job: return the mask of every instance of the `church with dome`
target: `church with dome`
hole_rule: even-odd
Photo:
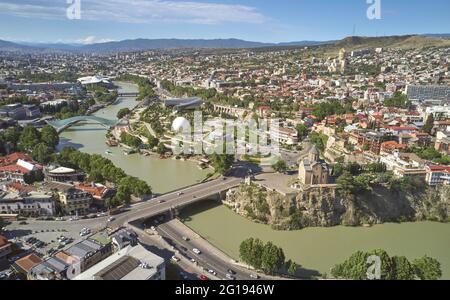
[[[309,153],[307,158],[303,159],[299,166],[299,180],[302,185],[319,185],[328,184],[330,175],[330,169],[326,163],[320,159],[319,152],[315,145]]]

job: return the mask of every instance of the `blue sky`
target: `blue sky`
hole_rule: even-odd
[[[367,0],[188,0],[81,0],[81,20],[69,20],[66,16],[67,0],[0,0],[0,39],[16,41],[41,42],[89,43],[138,38],[237,38],[255,41],[276,42],[307,40],[326,40],[337,39],[352,35],[355,29],[356,35],[376,36],[385,35],[423,33],[450,33],[450,0],[381,0],[382,20],[368,20],[366,13],[368,7]]]

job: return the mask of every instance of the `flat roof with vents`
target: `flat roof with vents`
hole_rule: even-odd
[[[164,269],[164,259],[147,250],[141,245],[134,246],[136,247],[129,246],[115,253],[87,270],[76,277],[74,280],[148,280],[159,276],[155,276],[159,271]]]
[[[140,263],[137,259],[129,256],[124,256],[94,275],[95,280],[119,280],[121,279],[138,267],[139,267]]]

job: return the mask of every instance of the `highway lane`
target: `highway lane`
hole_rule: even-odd
[[[131,222],[162,214],[175,207],[186,206],[190,204],[240,185],[245,177],[250,173],[254,174],[258,173],[258,169],[253,166],[249,166],[244,163],[237,163],[229,174],[236,177],[224,177],[211,181],[160,196],[146,202],[132,205],[129,211],[123,213],[117,216],[115,220],[109,223],[110,228],[125,226],[135,228]],[[215,276],[208,276],[211,278],[225,279],[229,269],[237,273],[233,275],[236,279],[245,280],[251,280],[250,274],[254,274],[254,272],[235,266],[230,258],[218,255],[212,245],[208,247],[211,251],[207,251],[204,246],[207,241],[196,241],[193,237],[188,241],[183,240],[183,233],[179,230],[168,223],[156,226],[159,235],[171,241],[182,256],[182,260],[179,265],[184,269],[192,267],[197,269],[202,268],[207,272],[212,269],[216,272]],[[193,247],[198,249],[203,252],[199,255],[192,251]],[[195,264],[189,261],[192,257],[196,262]],[[184,247],[188,251],[183,251]]]
[[[237,274],[231,275],[238,280],[252,280],[249,274],[253,274],[256,272],[242,269],[233,264],[232,260],[227,261],[205,248],[203,243],[200,242],[191,236],[188,236],[189,240],[188,241],[184,240],[177,229],[169,223],[158,225],[157,230],[160,235],[169,239],[170,239],[179,252],[189,259],[194,258],[197,266],[205,268],[207,273],[209,270],[213,270],[218,274],[215,276],[223,280],[228,280],[227,276],[229,268]],[[197,254],[192,251],[194,248],[199,249],[202,254]],[[182,247],[186,248],[188,250],[183,252]]]

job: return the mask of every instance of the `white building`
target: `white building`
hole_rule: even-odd
[[[164,259],[147,250],[141,245],[134,246],[136,247],[129,246],[115,253],[87,270],[74,278],[74,280],[165,280],[165,264]]]
[[[274,141],[278,142],[280,144],[293,145],[297,145],[298,143],[298,135],[297,131],[293,128],[287,127],[271,126],[270,131],[270,138]]]
[[[20,193],[9,193],[0,191],[0,214],[18,214],[22,216],[53,216],[55,213],[55,204],[52,195],[38,192]]]
[[[78,83],[79,81],[82,85],[97,84],[103,83],[104,84],[109,84],[111,83],[109,79],[109,78],[104,77],[100,76],[95,75],[97,76],[90,76],[79,78],[78,79]]]
[[[414,154],[405,153],[401,153],[397,150],[391,154],[381,155],[380,158],[380,162],[386,165],[386,170],[393,171],[395,176],[403,178],[404,177],[421,177],[425,178],[426,173],[424,164],[422,160],[418,156]]]
[[[434,186],[443,184],[450,185],[450,167],[448,166],[427,166],[426,169],[426,181],[430,186]]]

